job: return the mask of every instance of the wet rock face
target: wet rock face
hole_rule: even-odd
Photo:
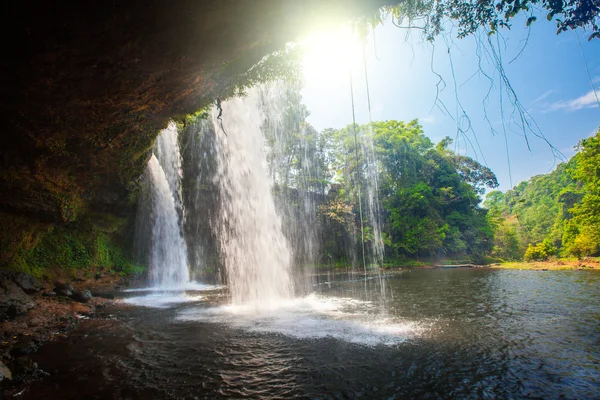
[[[0,278],[0,321],[12,319],[18,315],[26,313],[30,309],[34,307],[35,303],[30,296],[25,293],[10,277],[4,276]]]

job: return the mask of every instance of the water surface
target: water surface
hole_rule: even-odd
[[[257,313],[255,305],[228,307],[223,289],[169,293],[169,301],[155,304],[150,300],[141,306],[112,310],[112,319],[85,322],[68,340],[47,345],[35,357],[41,368],[51,373],[50,377],[33,385],[21,398],[73,399],[136,398],[301,398],[328,399],[377,398],[599,398],[600,387],[600,273],[593,271],[452,270],[416,270],[387,278],[387,298],[385,302],[376,301],[378,294],[364,290],[364,282],[342,276],[331,278],[328,284],[317,286],[321,293],[283,303]],[[139,292],[129,292],[127,296],[144,296]]]

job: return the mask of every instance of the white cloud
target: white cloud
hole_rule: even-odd
[[[547,111],[562,110],[574,111],[586,108],[591,108],[599,106],[597,97],[594,91],[590,90],[588,93],[575,99],[563,101],[554,102],[547,105]]]

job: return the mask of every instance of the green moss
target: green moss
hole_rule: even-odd
[[[68,270],[74,273],[79,270],[102,270],[123,275],[142,274],[146,268],[134,262],[130,250],[122,244],[128,242],[119,234],[118,229],[126,225],[122,218],[111,216],[114,220],[110,221],[110,215],[105,215],[106,221],[110,222],[101,229],[97,227],[90,229],[81,229],[76,226],[69,226],[53,227],[41,232],[33,243],[17,243],[12,246],[16,248],[15,254],[5,266],[7,269],[26,272],[37,277],[48,276],[56,268]],[[91,226],[87,224],[83,226]]]

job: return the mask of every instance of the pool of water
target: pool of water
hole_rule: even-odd
[[[123,294],[132,307],[109,310],[110,318],[85,321],[68,339],[46,345],[33,358],[51,376],[33,384],[20,398],[33,399],[96,399],[310,398],[315,399],[476,398],[598,398],[600,394],[600,273],[593,271],[531,271],[476,269],[450,269],[442,270],[417,270],[387,277],[383,302],[378,293],[365,288],[363,280],[337,276],[317,286],[320,293],[274,304],[227,305],[222,287],[205,287],[183,293],[129,292]]]

